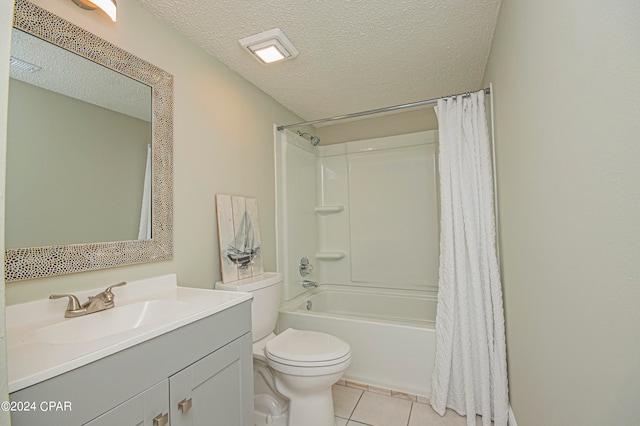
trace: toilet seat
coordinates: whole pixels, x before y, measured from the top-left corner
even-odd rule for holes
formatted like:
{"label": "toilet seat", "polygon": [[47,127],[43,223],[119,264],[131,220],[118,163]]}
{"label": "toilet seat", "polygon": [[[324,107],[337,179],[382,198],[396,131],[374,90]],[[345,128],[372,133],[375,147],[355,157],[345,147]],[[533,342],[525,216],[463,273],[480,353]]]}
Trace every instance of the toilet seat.
{"label": "toilet seat", "polygon": [[288,329],[267,341],[264,348],[264,352],[268,361],[284,366],[310,368],[332,366],[350,361],[351,355],[349,344],[336,337],[325,333],[305,330]]}
{"label": "toilet seat", "polygon": [[273,332],[265,337],[253,343],[252,348],[253,353],[253,357],[265,362],[267,361],[265,353],[265,344],[277,336]]}

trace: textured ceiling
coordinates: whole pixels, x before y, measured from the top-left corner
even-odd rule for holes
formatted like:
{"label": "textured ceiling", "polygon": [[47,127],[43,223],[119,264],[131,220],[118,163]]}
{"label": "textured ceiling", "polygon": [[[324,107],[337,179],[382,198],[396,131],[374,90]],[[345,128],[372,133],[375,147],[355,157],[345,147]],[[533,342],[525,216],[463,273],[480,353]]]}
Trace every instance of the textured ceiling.
{"label": "textured ceiling", "polygon": [[[215,0],[137,0],[147,9],[173,26],[205,50],[304,119],[310,120],[428,99],[480,89],[501,0]],[[264,66],[250,56],[238,43],[239,39],[279,26],[300,52],[295,59]]]}

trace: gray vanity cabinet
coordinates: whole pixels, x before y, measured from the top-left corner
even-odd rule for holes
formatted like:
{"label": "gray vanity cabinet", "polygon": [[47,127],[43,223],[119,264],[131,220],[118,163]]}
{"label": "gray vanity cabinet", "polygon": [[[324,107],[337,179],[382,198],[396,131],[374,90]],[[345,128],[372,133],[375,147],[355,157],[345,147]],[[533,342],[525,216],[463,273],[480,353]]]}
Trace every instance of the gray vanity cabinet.
{"label": "gray vanity cabinet", "polygon": [[[247,351],[251,352],[251,339],[245,339],[236,341],[188,367],[170,378],[170,417],[172,426],[210,426],[253,425],[253,412],[252,403],[246,404],[240,404],[249,389],[252,399],[253,391],[252,375],[244,375],[246,361],[239,355]],[[252,364],[252,359],[247,362]]]}
{"label": "gray vanity cabinet", "polygon": [[244,374],[245,365],[242,354],[252,346],[249,339],[238,339],[147,390],[88,423],[84,426],[107,426],[120,425],[161,426],[165,425],[180,426],[212,426],[249,425],[253,415],[251,406],[243,403],[247,389],[252,389],[251,375]]}
{"label": "gray vanity cabinet", "polygon": [[[66,425],[109,426],[160,426],[164,424],[176,426],[253,426],[253,390],[251,322],[250,299],[225,310],[63,374],[10,394],[10,401],[64,401],[70,404],[71,410],[52,411],[12,412],[12,426]],[[161,417],[166,414],[167,422]]]}
{"label": "gray vanity cabinet", "polygon": [[169,425],[169,380],[167,378],[153,387],[123,403],[113,409],[93,420],[85,424],[85,426],[112,426],[116,425],[149,426],[158,426]]}

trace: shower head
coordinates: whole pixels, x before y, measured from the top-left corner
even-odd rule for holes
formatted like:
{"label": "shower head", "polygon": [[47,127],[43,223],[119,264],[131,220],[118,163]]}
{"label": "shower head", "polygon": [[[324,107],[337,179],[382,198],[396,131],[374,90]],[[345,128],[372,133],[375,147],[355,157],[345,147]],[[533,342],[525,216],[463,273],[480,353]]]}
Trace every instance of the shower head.
{"label": "shower head", "polygon": [[320,142],[320,138],[316,136],[314,136],[308,133],[303,133],[299,131],[297,131],[297,134],[302,137],[310,141],[310,142],[313,146],[317,146]]}

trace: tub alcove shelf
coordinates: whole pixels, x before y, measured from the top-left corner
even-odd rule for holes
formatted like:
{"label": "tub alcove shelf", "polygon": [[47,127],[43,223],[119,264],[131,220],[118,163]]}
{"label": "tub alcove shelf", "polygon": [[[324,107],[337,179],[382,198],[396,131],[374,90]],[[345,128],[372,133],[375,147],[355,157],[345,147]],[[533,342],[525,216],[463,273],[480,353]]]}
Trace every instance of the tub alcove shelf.
{"label": "tub alcove shelf", "polygon": [[318,252],[315,257],[319,260],[339,260],[345,257],[346,254],[343,252]]}
{"label": "tub alcove shelf", "polygon": [[329,205],[325,206],[316,206],[315,208],[315,212],[319,214],[331,214],[340,212],[344,210],[344,206],[342,205]]}

